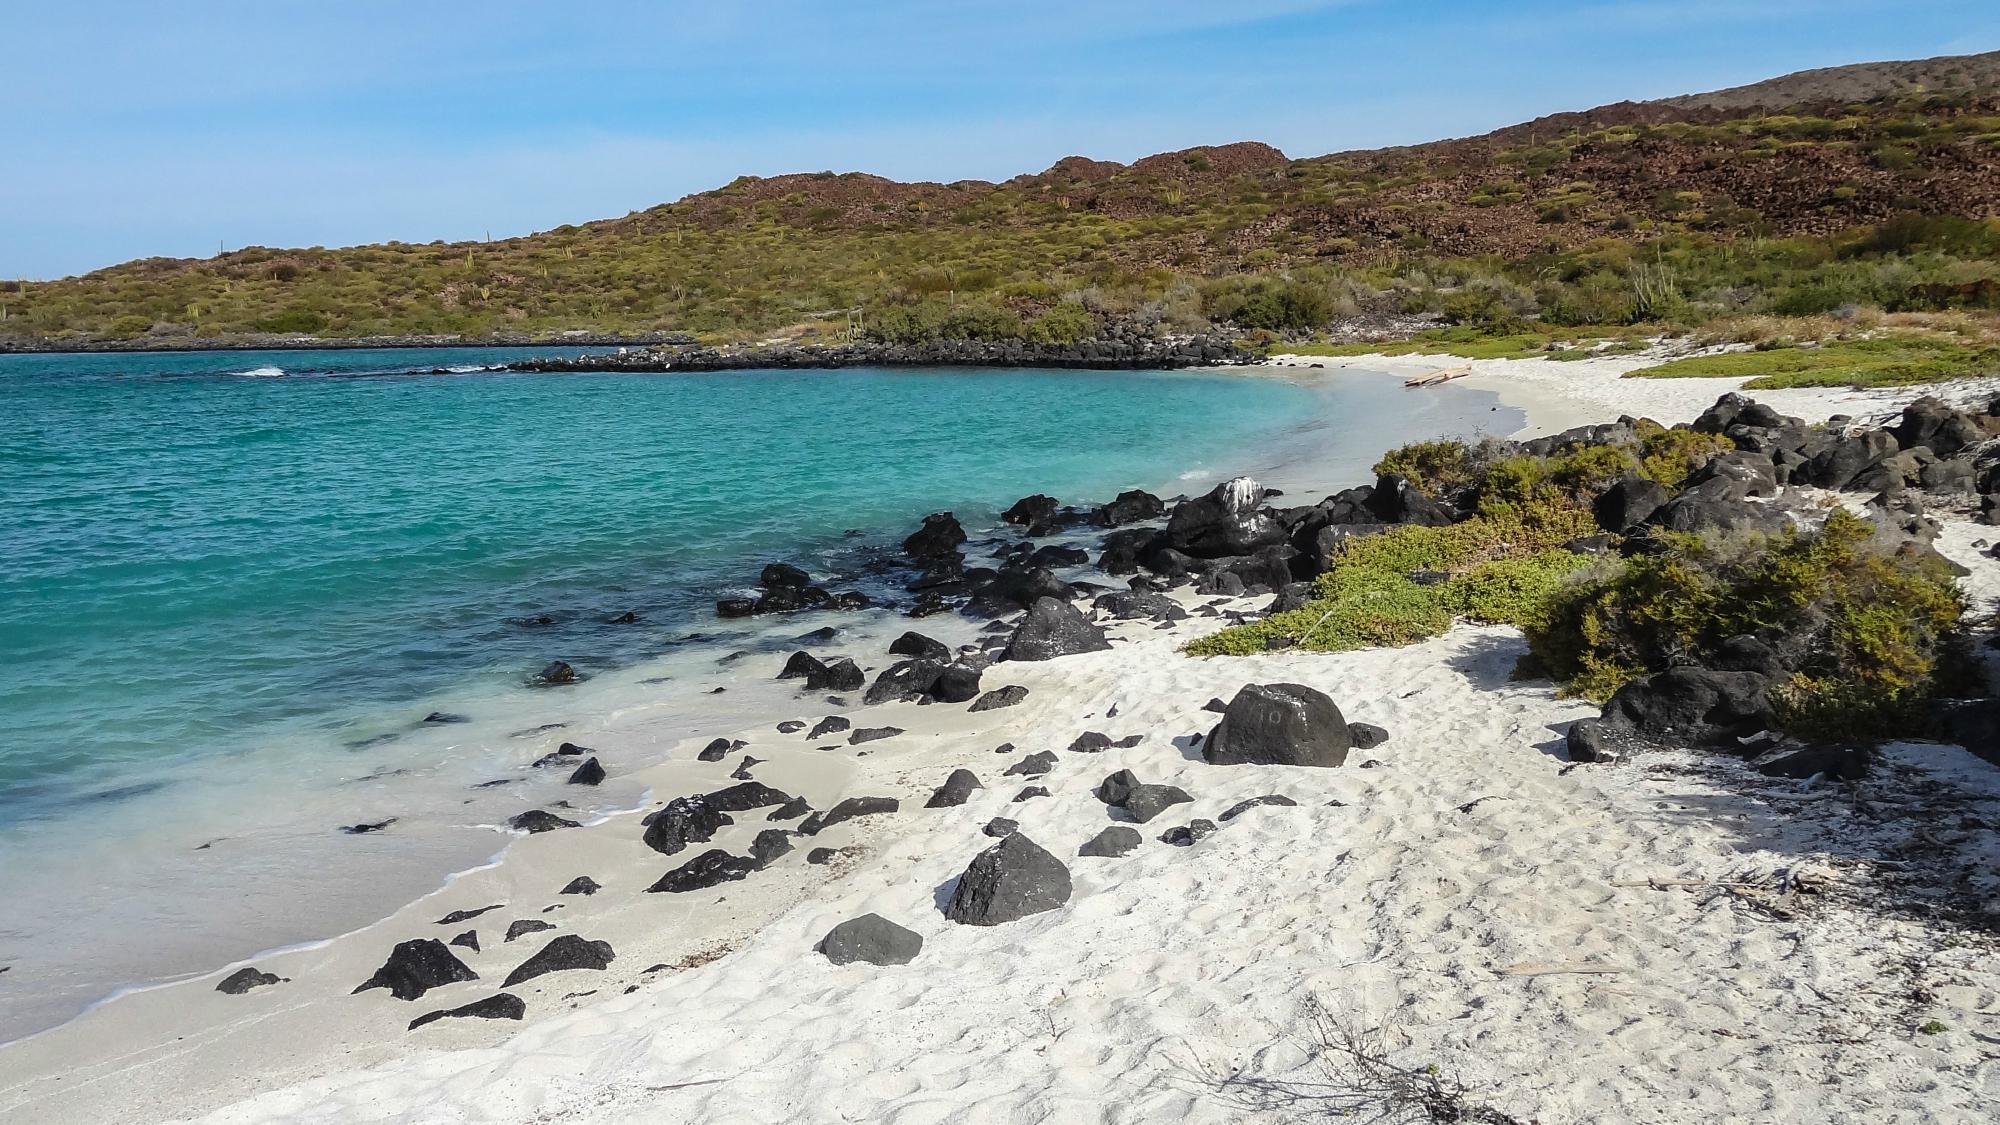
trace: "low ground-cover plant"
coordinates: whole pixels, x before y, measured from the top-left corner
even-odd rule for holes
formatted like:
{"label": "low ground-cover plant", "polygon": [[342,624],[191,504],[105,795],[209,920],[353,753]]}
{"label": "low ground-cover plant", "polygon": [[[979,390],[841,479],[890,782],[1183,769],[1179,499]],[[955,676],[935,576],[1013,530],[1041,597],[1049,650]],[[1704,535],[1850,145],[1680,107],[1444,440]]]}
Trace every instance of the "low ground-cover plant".
{"label": "low ground-cover plant", "polygon": [[1690,357],[1632,371],[1627,377],[1665,378],[1686,377],[1752,377],[1745,389],[1909,385],[2000,373],[2000,350],[1937,334],[1893,333],[1862,339],[1836,340],[1809,345],[1781,344],[1751,350]]}
{"label": "low ground-cover plant", "polygon": [[1907,733],[1909,720],[1944,680],[1957,675],[1957,627],[1965,606],[1949,574],[1935,559],[1882,547],[1873,524],[1836,509],[1818,529],[1771,535],[1669,535],[1661,551],[1603,565],[1551,592],[1549,601],[1523,625],[1531,647],[1528,671],[1557,679],[1567,694],[1602,700],[1632,678],[1684,662],[1710,666],[1729,660],[1724,650],[1734,637],[1757,636],[1794,670],[1772,693],[1786,727],[1808,733]]}
{"label": "low ground-cover plant", "polygon": [[1456,618],[1523,625],[1535,619],[1567,575],[1588,562],[1587,558],[1561,549],[1559,544],[1594,531],[1588,512],[1567,510],[1523,519],[1520,515],[1482,516],[1444,527],[1409,526],[1349,541],[1315,584],[1312,598],[1302,609],[1278,614],[1195,641],[1187,649],[1193,655],[1245,655],[1266,650],[1275,642],[1326,652],[1410,644],[1445,632]]}

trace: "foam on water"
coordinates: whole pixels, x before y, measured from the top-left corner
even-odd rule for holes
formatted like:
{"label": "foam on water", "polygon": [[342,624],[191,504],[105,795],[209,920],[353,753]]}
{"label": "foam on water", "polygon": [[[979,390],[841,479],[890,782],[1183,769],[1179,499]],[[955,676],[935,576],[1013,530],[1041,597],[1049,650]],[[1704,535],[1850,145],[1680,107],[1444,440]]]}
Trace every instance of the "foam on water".
{"label": "foam on water", "polygon": [[[1080,503],[1132,487],[1172,490],[1191,459],[1275,483],[1294,470],[1322,480],[1357,476],[1393,441],[1484,421],[1484,395],[1388,395],[1389,379],[1310,390],[1269,379],[1095,372],[775,372],[708,375],[432,377],[434,370],[485,371],[505,353],[455,352],[0,357],[0,385],[20,421],[0,447],[0,656],[14,672],[0,687],[10,745],[0,764],[0,965],[11,965],[0,1000],[0,1040],[54,1024],[122,987],[143,987],[356,928],[505,849],[507,816],[567,798],[577,820],[635,809],[648,795],[618,778],[684,739],[825,710],[771,677],[799,634],[828,623],[845,632],[834,648],[880,666],[888,639],[912,623],[888,611],[719,623],[711,605],[778,557],[880,597],[898,593],[869,563],[932,510],[953,508],[975,529],[1016,496],[1043,490]],[[598,749],[613,776],[595,790],[562,784],[569,771],[527,766],[565,740]],[[529,689],[528,676],[557,656],[589,674],[575,687]],[[973,623],[934,617],[917,626],[954,644]],[[388,830],[345,836],[338,827],[393,818]],[[467,723],[424,723],[432,711],[466,715]],[[296,377],[245,379],[246,364]]]}

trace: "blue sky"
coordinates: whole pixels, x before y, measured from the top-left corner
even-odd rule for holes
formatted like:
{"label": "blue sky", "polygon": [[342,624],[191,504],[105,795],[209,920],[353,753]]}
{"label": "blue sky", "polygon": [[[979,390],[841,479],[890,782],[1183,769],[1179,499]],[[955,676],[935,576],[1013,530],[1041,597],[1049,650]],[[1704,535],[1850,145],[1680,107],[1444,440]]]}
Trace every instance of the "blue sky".
{"label": "blue sky", "polygon": [[182,3],[6,0],[1,4],[0,277],[49,278],[146,255],[203,256],[231,247],[497,237],[625,213],[750,174],[859,169],[905,179],[1005,178],[1074,153],[1121,160],[1196,144],[1258,138],[1297,156],[1475,133],[1553,111],[1716,88],[1814,66],[2000,49],[2000,4],[1989,0],[1618,0],[1593,3],[1471,0],[1041,0],[836,3],[445,0],[192,0]]}

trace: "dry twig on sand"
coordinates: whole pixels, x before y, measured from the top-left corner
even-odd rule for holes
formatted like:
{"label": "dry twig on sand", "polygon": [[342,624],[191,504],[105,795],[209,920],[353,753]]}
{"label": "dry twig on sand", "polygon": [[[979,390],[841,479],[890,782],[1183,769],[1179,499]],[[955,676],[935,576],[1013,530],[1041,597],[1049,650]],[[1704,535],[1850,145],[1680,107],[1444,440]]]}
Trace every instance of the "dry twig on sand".
{"label": "dry twig on sand", "polygon": [[1209,1077],[1218,1094],[1247,1110],[1297,1113],[1306,1120],[1325,1118],[1396,1125],[1533,1125],[1472,1099],[1468,1087],[1436,1065],[1409,1067],[1390,1062],[1379,1031],[1371,1032],[1338,1019],[1316,1002],[1306,1012],[1308,1029],[1299,1045],[1307,1050],[1318,1076],[1300,1079],[1266,1078],[1239,1073]]}

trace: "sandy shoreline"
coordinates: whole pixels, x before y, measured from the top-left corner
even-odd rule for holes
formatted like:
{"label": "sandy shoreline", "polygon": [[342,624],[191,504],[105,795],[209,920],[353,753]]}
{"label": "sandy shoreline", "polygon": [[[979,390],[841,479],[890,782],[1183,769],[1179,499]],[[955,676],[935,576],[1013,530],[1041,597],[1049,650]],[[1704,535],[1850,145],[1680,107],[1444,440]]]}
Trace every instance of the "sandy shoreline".
{"label": "sandy shoreline", "polygon": [[[127,997],[57,1030],[0,1049],[0,1121],[440,1121],[1284,1121],[1306,1116],[1320,1071],[1303,1009],[1312,1003],[1389,1031],[1391,1049],[1447,1062],[1501,1109],[1541,1120],[1981,1120],[2000,1096],[2000,972],[1976,948],[1938,949],[1922,924],[1825,910],[1778,922],[1704,889],[1809,865],[1827,870],[1904,840],[1805,785],[1723,785],[1704,756],[1665,754],[1629,769],[1569,769],[1559,732],[1590,709],[1507,677],[1522,642],[1510,629],[1464,627],[1409,649],[1192,661],[1174,650],[1218,624],[1202,616],[1162,630],[1145,621],[1112,625],[1113,651],[990,669],[984,686],[1023,685],[1026,702],[997,712],[893,703],[850,712],[856,726],[901,726],[901,736],[859,746],[756,726],[724,762],[695,762],[699,739],[667,746],[666,760],[632,776],[660,799],[727,786],[743,753],[763,759],[749,774],[824,809],[843,796],[895,796],[901,809],[834,827],[748,880],[682,896],[637,893],[679,861],[640,847],[637,813],[517,841],[503,857],[369,927],[319,946],[256,959],[287,983],[226,997],[205,980]],[[1188,739],[1213,724],[1202,703],[1274,679],[1313,685],[1393,738],[1337,771],[1205,766]],[[1484,361],[1455,386],[1490,392],[1527,415],[1524,436],[1629,414],[1688,420],[1739,380],[1622,380],[1643,360]],[[1066,909],[985,931],[940,917],[938,894],[989,841],[980,827],[1000,815],[1069,864],[1077,892]],[[375,991],[349,996],[396,941],[470,930],[483,946],[464,960],[482,977],[404,1004]],[[406,1032],[414,1016],[491,995],[508,970],[559,933],[611,942],[611,968],[551,974],[518,987],[529,1021],[448,1020]],[[1142,829],[1146,843],[1126,859],[1077,858],[1074,850],[1107,822],[1092,787],[1120,767],[1194,795]],[[1896,746],[1879,794],[1893,800],[1918,779],[1955,778],[1972,817],[2000,817],[2000,772],[1950,747]],[[922,934],[926,946],[909,966],[831,966],[811,948],[832,924],[872,910]],[[1879,414],[1920,391],[1789,391],[1756,396],[1790,415]],[[1968,588],[1990,605],[2000,578],[1974,524],[1951,522],[1939,548],[1975,571]],[[1446,358],[1279,359],[1285,377],[1431,370]],[[1298,802],[1249,810],[1191,849],[1159,842],[1161,832],[1267,793]],[[921,808],[952,768],[970,768],[985,785],[963,808]],[[1087,754],[1063,749],[1084,730],[1145,737],[1137,746]],[[767,823],[762,810],[740,814],[714,845],[739,853]],[[1059,759],[1046,777],[1002,774],[1039,749]],[[737,675],[768,681],[778,654],[745,658]],[[795,717],[810,723],[842,709],[803,695]],[[556,893],[579,874],[605,887],[587,898]],[[557,929],[503,941],[517,920],[550,921]],[[452,927],[437,918],[498,903],[504,908]],[[825,865],[805,862],[814,847],[857,848]],[[855,657],[884,667],[877,635]],[[1032,782],[1050,795],[1013,801]],[[1952,1034],[1917,1034],[1933,1018]]]}

